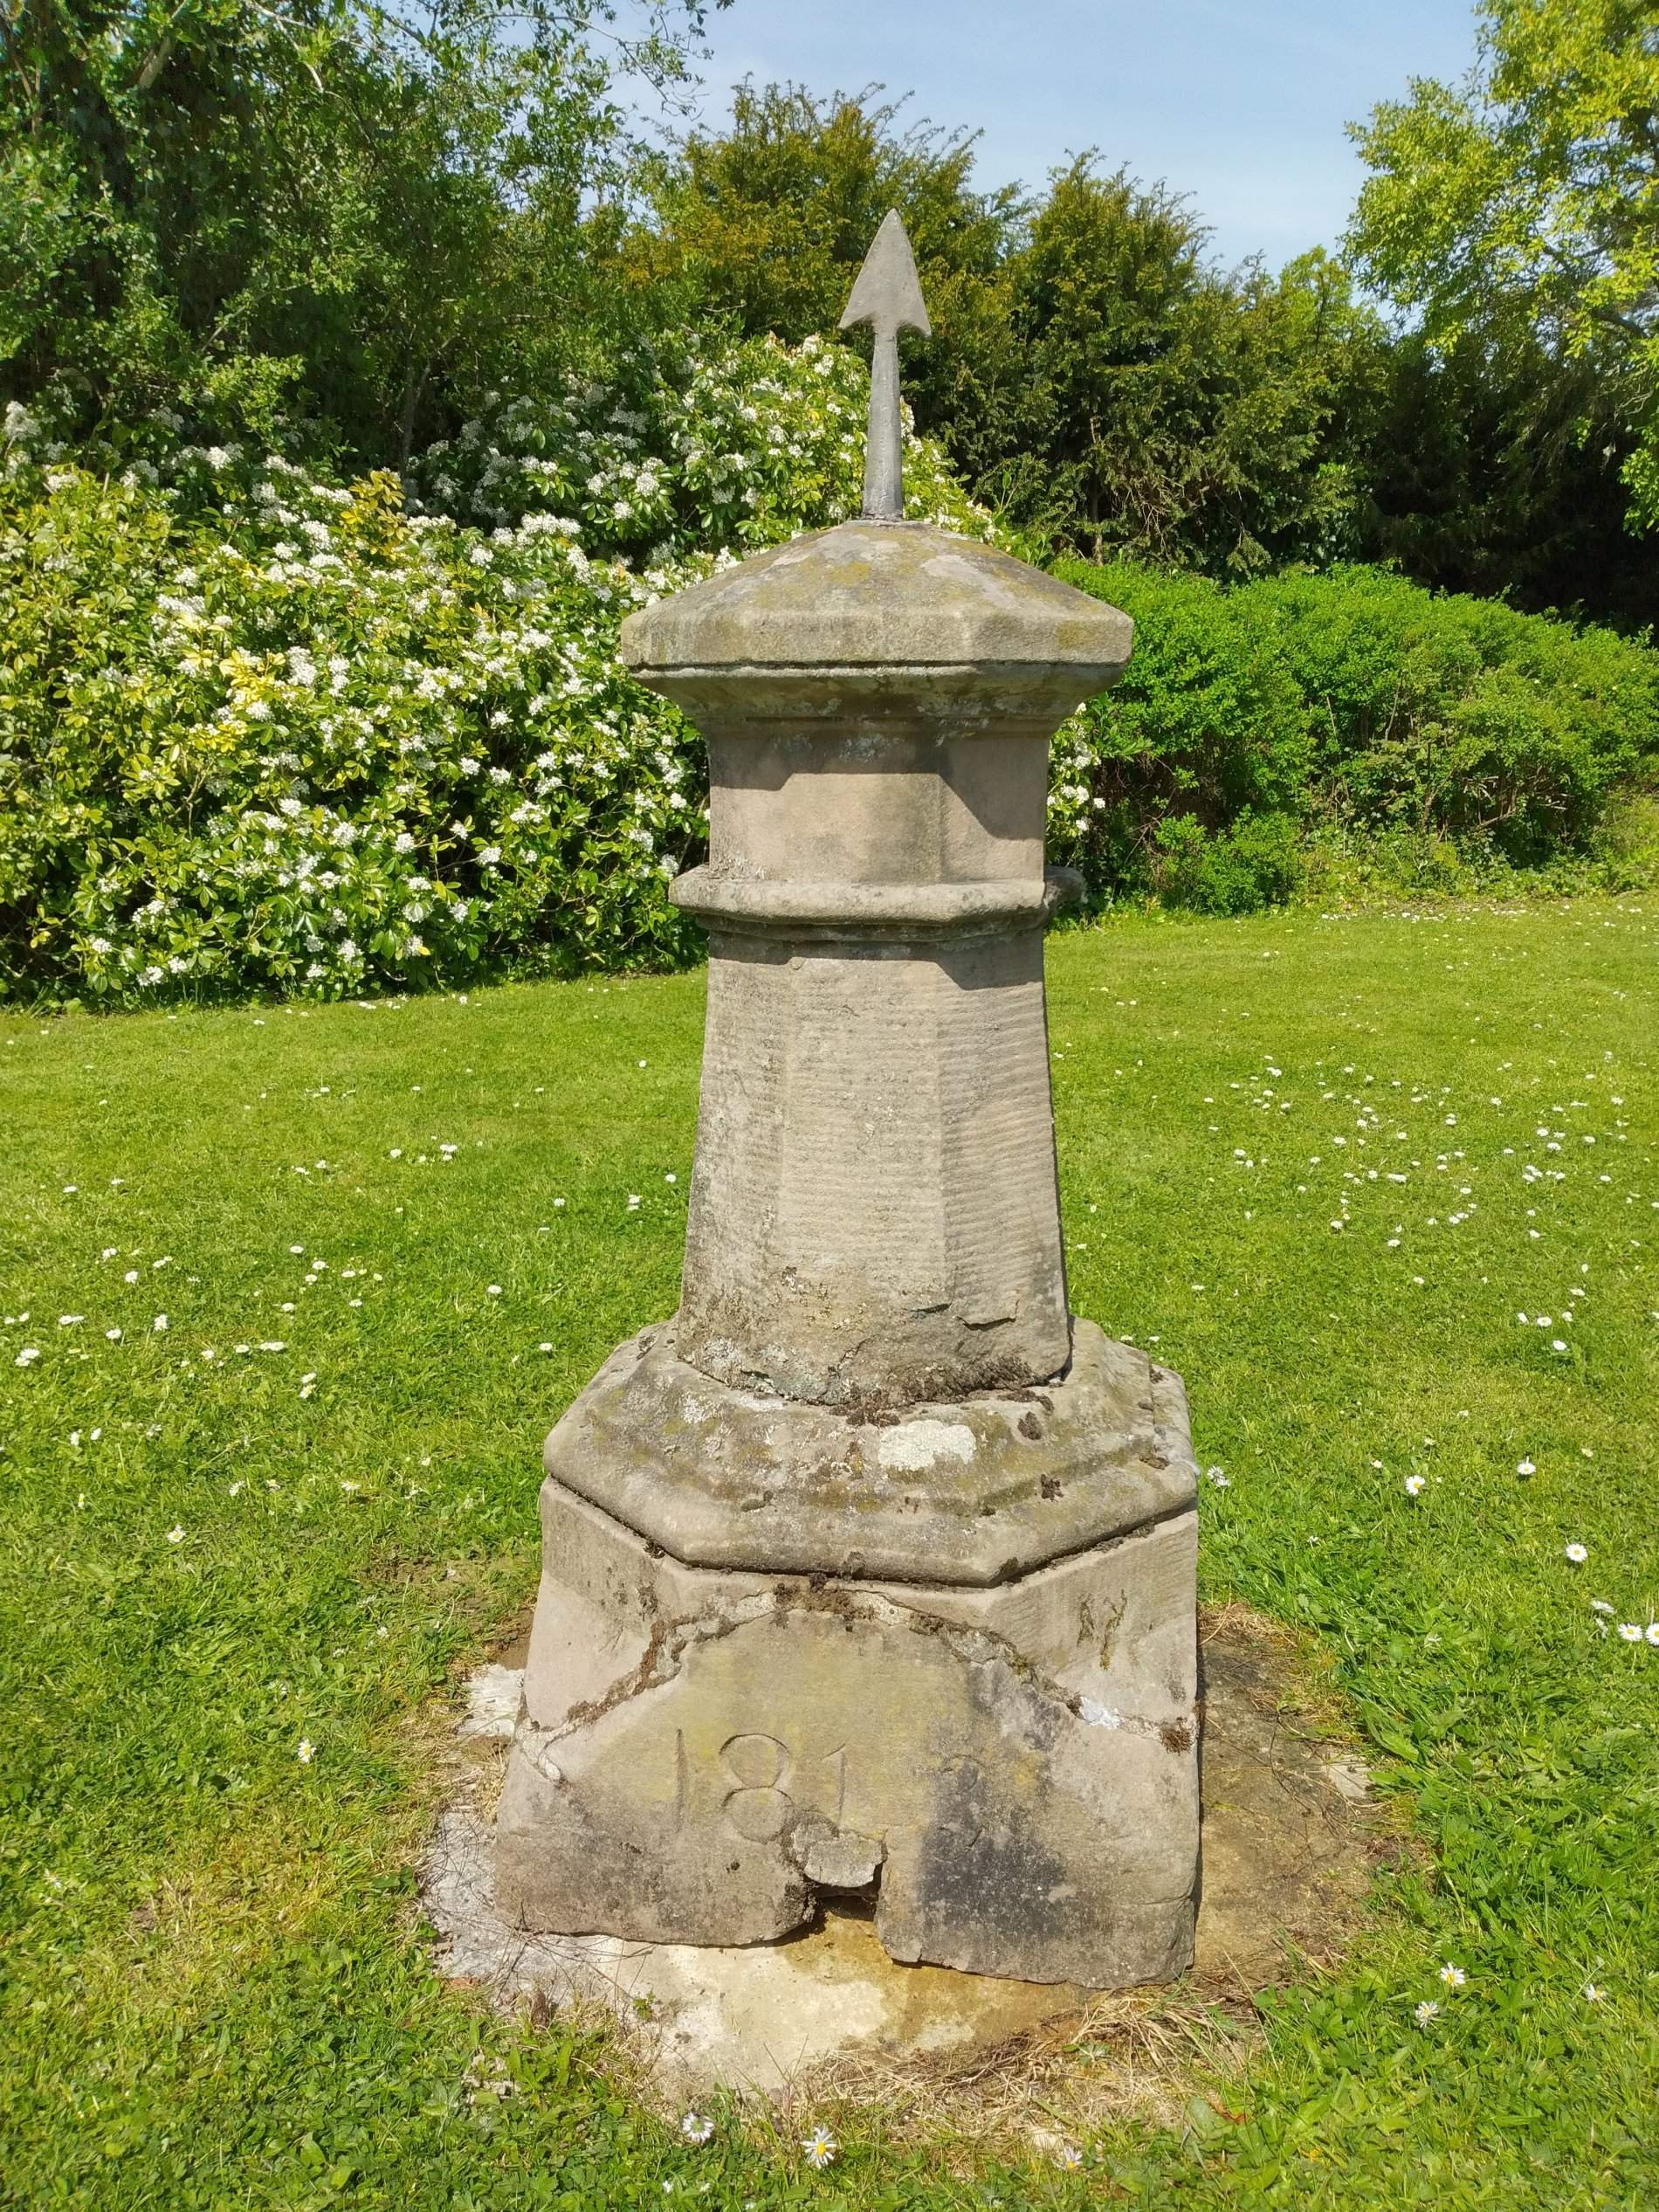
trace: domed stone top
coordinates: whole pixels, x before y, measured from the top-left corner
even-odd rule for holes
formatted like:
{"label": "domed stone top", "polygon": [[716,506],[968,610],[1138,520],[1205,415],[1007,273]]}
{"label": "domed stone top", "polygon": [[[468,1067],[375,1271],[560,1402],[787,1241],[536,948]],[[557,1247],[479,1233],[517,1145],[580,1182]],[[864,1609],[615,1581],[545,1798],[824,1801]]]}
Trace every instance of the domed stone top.
{"label": "domed stone top", "polygon": [[622,628],[621,658],[645,680],[691,671],[973,669],[1050,672],[1080,699],[1115,682],[1130,656],[1133,626],[1128,616],[1002,551],[926,524],[863,519],[797,537],[629,617]]}

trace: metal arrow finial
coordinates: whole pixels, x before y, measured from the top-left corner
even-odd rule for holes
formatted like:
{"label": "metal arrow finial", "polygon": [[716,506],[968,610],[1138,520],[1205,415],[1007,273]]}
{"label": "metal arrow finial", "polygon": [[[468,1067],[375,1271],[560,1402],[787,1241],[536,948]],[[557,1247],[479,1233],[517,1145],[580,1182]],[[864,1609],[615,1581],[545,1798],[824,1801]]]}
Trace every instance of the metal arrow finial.
{"label": "metal arrow finial", "polygon": [[862,322],[871,323],[874,334],[863,512],[869,519],[898,520],[903,517],[900,403],[897,339],[901,327],[932,334],[911,245],[898,211],[891,209],[884,218],[858,273],[839,326],[843,330]]}

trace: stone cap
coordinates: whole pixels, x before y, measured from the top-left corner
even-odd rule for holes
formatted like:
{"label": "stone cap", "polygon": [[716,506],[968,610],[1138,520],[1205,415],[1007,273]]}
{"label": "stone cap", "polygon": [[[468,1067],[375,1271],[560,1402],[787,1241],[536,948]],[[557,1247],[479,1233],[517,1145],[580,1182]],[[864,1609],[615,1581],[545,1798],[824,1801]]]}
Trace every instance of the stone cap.
{"label": "stone cap", "polygon": [[646,682],[679,671],[927,668],[931,676],[952,668],[1044,671],[1064,676],[1076,699],[1094,693],[1117,680],[1130,656],[1133,623],[1124,613],[995,548],[922,522],[860,520],[795,538],[628,617],[622,628],[621,659]]}

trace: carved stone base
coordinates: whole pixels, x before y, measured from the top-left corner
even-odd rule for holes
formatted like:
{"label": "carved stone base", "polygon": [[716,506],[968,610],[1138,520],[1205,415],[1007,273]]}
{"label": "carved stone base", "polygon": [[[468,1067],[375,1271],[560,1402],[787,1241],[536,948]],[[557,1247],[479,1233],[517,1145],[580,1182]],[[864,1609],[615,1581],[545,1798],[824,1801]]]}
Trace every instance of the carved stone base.
{"label": "carved stone base", "polygon": [[618,1347],[546,1440],[547,1475],[681,1561],[698,1566],[870,1581],[985,1586],[1013,1581],[1043,1566],[1190,1507],[1198,1482],[1181,1380],[1086,1320],[1071,1321],[1071,1355],[1060,1376],[1043,1384],[867,1414],[732,1387],[679,1356],[677,1321],[650,1327]]}
{"label": "carved stone base", "polygon": [[543,1489],[544,1565],[520,1719],[497,1823],[496,1896],[502,1916],[528,1929],[711,1946],[774,1941],[810,1919],[819,1891],[875,1890],[879,1940],[891,1957],[1022,1980],[1107,1988],[1175,1977],[1191,1960],[1199,1822],[1194,1595],[1196,1518],[1187,1508],[996,1588],[919,1586],[685,1566],[550,1478]]}

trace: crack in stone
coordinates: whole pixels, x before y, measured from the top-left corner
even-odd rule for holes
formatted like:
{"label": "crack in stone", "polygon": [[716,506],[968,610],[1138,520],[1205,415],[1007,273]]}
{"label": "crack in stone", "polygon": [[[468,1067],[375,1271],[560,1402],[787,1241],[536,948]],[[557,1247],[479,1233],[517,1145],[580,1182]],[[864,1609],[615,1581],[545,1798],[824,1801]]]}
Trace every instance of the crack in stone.
{"label": "crack in stone", "polygon": [[[540,1767],[541,1751],[589,1726],[640,1695],[668,1685],[682,1674],[691,1651],[726,1638],[756,1621],[807,1612],[838,1616],[849,1629],[864,1623],[940,1639],[970,1669],[1002,1663],[1028,1689],[1088,1725],[1104,1725],[1089,1708],[1095,1701],[1070,1690],[998,1631],[956,1621],[812,1576],[802,1582],[739,1598],[715,1612],[670,1620],[654,1616],[644,1651],[635,1666],[598,1699],[579,1701],[554,1726],[520,1719],[540,1744],[526,1747]],[[1171,1752],[1186,1751],[1194,1739],[1187,1719],[1152,1721],[1141,1716],[1113,1714],[1108,1726],[1158,1737]]]}

